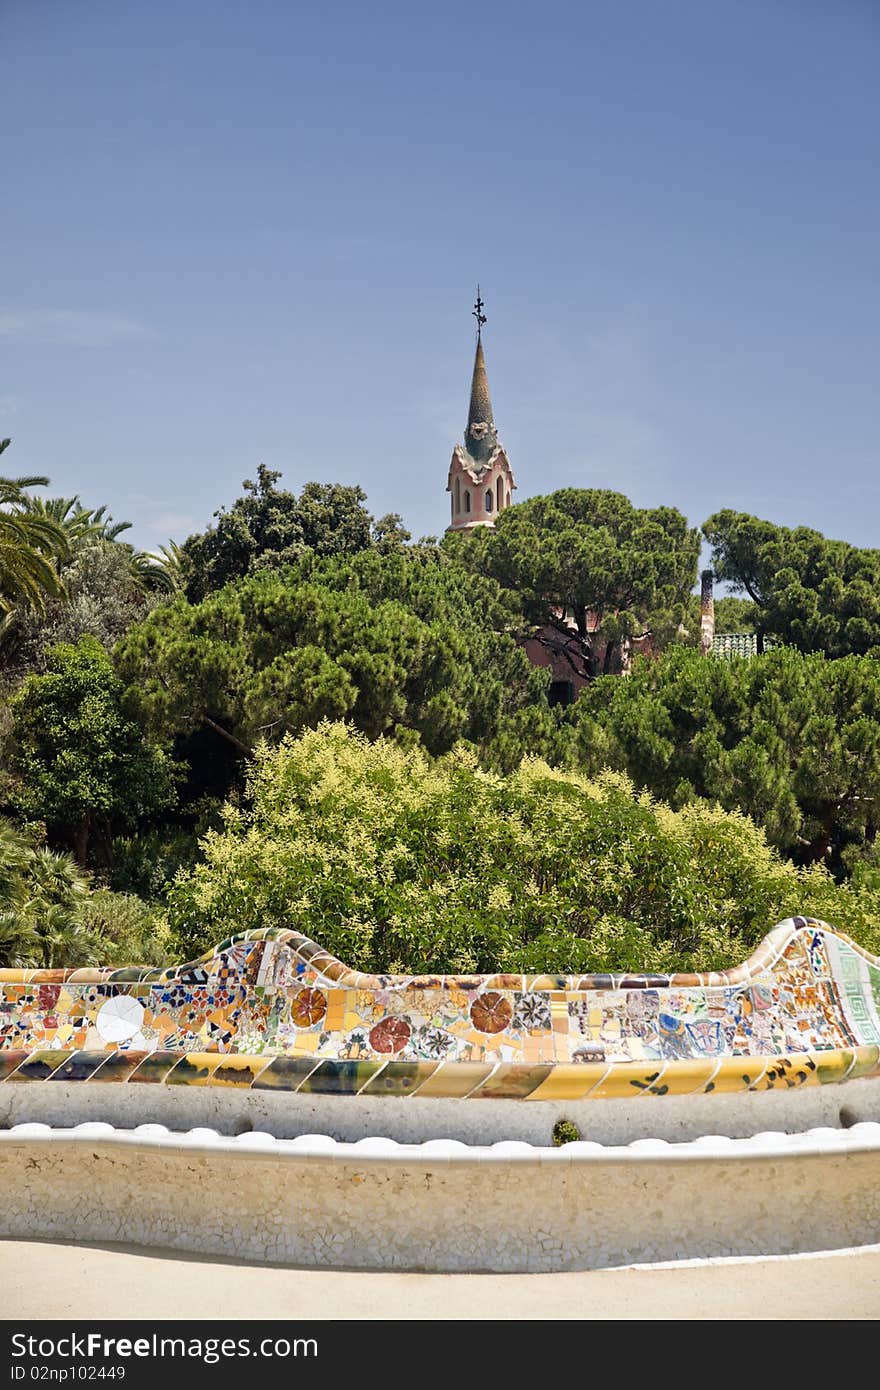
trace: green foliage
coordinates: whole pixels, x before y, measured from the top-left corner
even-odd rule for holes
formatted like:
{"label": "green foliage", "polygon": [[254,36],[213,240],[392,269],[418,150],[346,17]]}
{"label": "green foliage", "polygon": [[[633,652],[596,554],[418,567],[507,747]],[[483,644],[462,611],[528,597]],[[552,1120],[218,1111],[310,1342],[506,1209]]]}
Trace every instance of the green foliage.
{"label": "green foliage", "polygon": [[639,784],[678,807],[699,796],[748,814],[765,829],[770,842],[802,862],[827,861],[839,872],[847,852],[871,847],[880,819],[880,661],[870,657],[848,657],[835,662],[782,647],[752,660],[716,661],[682,649],[672,650],[658,661],[640,663],[627,680],[602,679],[583,694],[574,711],[576,761],[589,773],[606,766],[623,769]]}
{"label": "green foliage", "polygon": [[519,594],[528,615],[535,623],[562,625],[567,615],[575,621],[587,662],[595,673],[625,663],[626,644],[649,633],[659,643],[673,638],[689,611],[699,556],[699,535],[675,508],[637,509],[625,496],[611,491],[565,489],[545,497],[536,497],[507,509],[498,517],[494,531],[482,528],[473,536],[448,538],[445,544],[471,565]]}
{"label": "green foliage", "polygon": [[149,828],[136,835],[114,837],[110,848],[110,864],[106,872],[110,887],[122,895],[136,895],[149,901],[160,900],[181,869],[190,869],[199,857],[198,839],[195,833],[178,827],[164,825],[160,828]]}
{"label": "green foliage", "polygon": [[114,522],[107,512],[106,505],[95,509],[85,508],[78,496],[45,498],[29,494],[20,499],[19,508],[24,515],[52,521],[63,531],[68,551],[73,554],[101,540],[113,542],[126,530],[130,529],[130,522]]}
{"label": "green foliage", "polygon": [[80,863],[86,863],[90,830],[95,826],[107,830],[115,820],[130,825],[174,802],[174,768],[163,751],[145,740],[140,729],[122,712],[122,684],[113,670],[110,657],[97,640],[87,636],[75,646],[62,644],[48,653],[46,673],[28,677],[12,699],[11,801],[26,818],[42,821],[71,843]]}
{"label": "green foliage", "polygon": [[[706,522],[716,576],[735,591],[715,602],[717,632],[752,631],[787,645],[750,661],[708,661],[683,646],[698,641],[698,535],[675,508],[638,509],[617,492],[568,489],[504,510],[493,529],[412,546],[398,516],[372,519],[361,488],[308,483],[298,495],[276,486],[280,475],[262,467],[239,499],[202,533],[152,555],[119,540],[127,526],[73,498],[38,499],[27,491],[45,478],[0,479],[0,635],[9,699],[0,705],[3,805],[101,869],[110,886],[93,891],[74,862],[0,820],[0,963],[159,962],[175,951],[189,956],[243,926],[295,925],[356,965],[379,970],[549,970],[709,968],[740,960],[777,919],[798,911],[826,918],[875,950],[880,944],[880,554],[727,510]],[[548,708],[546,671],[530,667],[521,642],[538,625],[571,630],[593,682],[569,711]],[[197,797],[241,791],[246,766],[250,799],[228,804],[198,845]],[[164,750],[172,746],[189,761],[188,807],[165,821],[181,771]],[[644,638],[667,654],[616,679]]]}
{"label": "green foliage", "polygon": [[182,546],[173,540],[169,540],[168,545],[159,545],[156,551],[146,556],[149,563],[145,568],[149,586],[155,588],[156,592],[175,593],[184,591],[188,561]]}
{"label": "green foliage", "polygon": [[555,1147],[561,1147],[567,1143],[580,1141],[581,1137],[580,1131],[575,1123],[563,1117],[554,1124],[552,1132],[552,1142]]}
{"label": "green foliage", "polygon": [[718,579],[729,582],[735,592],[747,594],[756,606],[755,629],[808,652],[820,652],[834,658],[851,654],[864,654],[880,646],[880,549],[860,549],[842,541],[829,540],[818,532],[802,527],[791,530],[743,513],[725,509],[710,517],[703,529],[712,547],[712,567]]}
{"label": "green foliage", "polygon": [[526,748],[552,744],[558,726],[543,698],[547,674],[533,670],[516,639],[516,611],[492,581],[470,574],[433,547],[383,552],[372,550],[351,558],[319,561],[308,555],[296,569],[257,572],[193,605],[181,596],[129,631],[117,650],[117,667],[128,686],[130,707],[160,740],[192,732],[204,721],[247,753],[260,736],[274,740],[325,719],[347,718],[373,738],[385,733],[404,738],[420,737],[431,751],[442,752],[464,737],[509,766]]}
{"label": "green foliage", "polygon": [[374,541],[384,550],[392,549],[410,539],[398,516],[386,516],[376,523],[363,505],[367,497],[361,488],[308,482],[299,496],[275,486],[281,474],[259,465],[256,482],[247,479],[243,485],[245,493],[230,509],[216,512],[216,524],[188,539],[179,555],[188,598],[197,601],[258,569],[278,569],[297,561],[310,552],[318,556],[351,555],[369,547]]}
{"label": "green foliage", "polygon": [[0,821],[0,967],[26,967],[53,968],[85,961],[88,942],[79,916],[88,892],[88,880],[69,856],[55,853],[36,844],[6,821]]}
{"label": "green foliage", "polygon": [[559,971],[716,968],[741,960],[775,922],[799,911],[824,916],[870,946],[880,946],[876,893],[835,884],[824,869],[799,870],[783,862],[748,819],[698,803],[676,812],[636,793],[623,775],[605,773],[593,781],[530,759],[509,776],[483,771],[471,751],[460,748],[440,760],[384,739],[372,742],[337,723],[260,750],[251,771],[249,809],[228,808],[224,829],[204,837],[204,861],[180,878],[168,897],[169,922],[178,952],[189,958],[234,931],[260,927],[290,927],[305,933],[354,966],[377,971]]}
{"label": "green foliage", "polygon": [[179,587],[177,580],[175,546],[171,543],[171,551],[161,547],[158,554],[142,551],[118,538],[131,527],[131,522],[114,522],[105,505],[95,509],[86,508],[77,496],[70,498],[58,497],[47,499],[27,494],[17,501],[16,508],[24,518],[52,523],[59,529],[64,538],[65,552],[62,558],[61,571],[66,583],[66,565],[85,551],[101,544],[115,546],[119,559],[127,564],[126,584],[140,589],[142,593],[169,593]]}
{"label": "green foliage", "polygon": [[142,965],[166,965],[171,957],[171,943],[167,926],[158,910],[147,905],[138,896],[99,888],[87,895],[79,906],[79,924],[84,937],[83,952],[78,963],[94,963],[107,966]]}
{"label": "green foliage", "polygon": [[14,660],[17,668],[45,670],[46,652],[60,643],[76,643],[84,636],[94,637],[109,651],[132,624],[143,619],[158,601],[157,596],[145,589],[132,570],[132,557],[129,548],[103,538],[75,549],[70,560],[63,568],[65,594],[48,602],[43,614],[25,613],[18,617],[13,640],[6,643],[6,661]]}
{"label": "green foliage", "polygon": [[[31,476],[16,479],[0,478],[0,614],[10,615],[20,606],[42,612],[47,598],[59,596],[63,590],[57,567],[58,563],[67,553],[67,543],[62,528],[52,518],[29,513],[26,509],[28,487],[47,485],[47,478]],[[4,451],[10,441],[4,440],[0,452]]]}
{"label": "green foliage", "polygon": [[89,877],[78,868],[71,856],[46,849],[5,821],[0,821],[0,968],[57,968],[76,965],[159,964],[169,959],[170,944],[167,927],[157,913],[135,897],[100,889],[90,893]]}
{"label": "green foliage", "polygon": [[754,632],[758,615],[758,608],[751,600],[729,595],[714,599],[715,630],[719,633],[741,633]]}

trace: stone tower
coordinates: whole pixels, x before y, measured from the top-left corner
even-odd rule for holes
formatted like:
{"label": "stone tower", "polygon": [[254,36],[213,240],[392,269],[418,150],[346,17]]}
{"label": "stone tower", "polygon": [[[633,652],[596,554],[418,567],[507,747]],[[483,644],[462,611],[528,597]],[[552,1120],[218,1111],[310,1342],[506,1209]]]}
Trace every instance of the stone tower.
{"label": "stone tower", "polygon": [[704,570],[701,575],[701,635],[700,646],[704,656],[712,651],[715,633],[715,624],[713,586],[714,577],[712,570]]}
{"label": "stone tower", "polygon": [[451,521],[448,531],[467,531],[482,526],[494,526],[497,515],[511,504],[515,482],[505,450],[499,442],[493,418],[481,333],[484,319],[479,291],[475,311],[478,329],[476,352],[472,381],[468,418],[463,445],[455,445],[448,475],[447,491],[451,494]]}

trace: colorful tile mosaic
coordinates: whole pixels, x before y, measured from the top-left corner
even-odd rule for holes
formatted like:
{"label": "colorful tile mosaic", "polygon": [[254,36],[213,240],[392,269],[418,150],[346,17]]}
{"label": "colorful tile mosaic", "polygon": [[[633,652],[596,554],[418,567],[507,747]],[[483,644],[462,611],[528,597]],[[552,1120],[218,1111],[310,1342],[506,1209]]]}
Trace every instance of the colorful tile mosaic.
{"label": "colorful tile mosaic", "polygon": [[775,927],[745,964],[729,971],[690,975],[486,976],[375,976],[352,971],[315,943],[295,932],[272,930],[234,937],[194,963],[167,969],[0,971],[0,1081],[116,1081],[134,1084],[238,1086],[325,1094],[564,1100],[770,1089],[819,1084],[880,1072],[880,962],[820,921],[795,917]]}

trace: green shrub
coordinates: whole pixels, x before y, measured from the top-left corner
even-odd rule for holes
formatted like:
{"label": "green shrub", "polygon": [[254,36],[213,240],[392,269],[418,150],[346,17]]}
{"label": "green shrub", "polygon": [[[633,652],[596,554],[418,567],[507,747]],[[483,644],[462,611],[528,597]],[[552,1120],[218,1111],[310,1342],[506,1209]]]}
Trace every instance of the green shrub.
{"label": "green shrub", "polygon": [[507,776],[484,771],[472,752],[459,748],[440,760],[381,738],[373,743],[342,724],[327,724],[258,753],[249,778],[250,809],[227,808],[224,828],[202,839],[204,861],[181,875],[168,896],[170,926],[177,953],[189,958],[233,932],[249,928],[292,926],[356,967],[384,971],[562,971],[717,968],[739,962],[777,921],[796,912],[823,916],[868,945],[878,947],[878,892],[869,886],[836,885],[824,869],[799,870],[783,861],[748,818],[694,802],[677,812],[635,791],[623,774],[606,772],[592,781],[532,759]]}
{"label": "green shrub", "polygon": [[79,917],[85,940],[85,954],[82,962],[104,965],[161,965],[170,962],[172,949],[167,925],[157,911],[133,895],[99,888],[82,901],[79,910]]}
{"label": "green shrub", "polygon": [[560,1147],[568,1143],[581,1140],[581,1132],[574,1123],[564,1118],[557,1121],[553,1127],[552,1136],[552,1142],[555,1147]]}

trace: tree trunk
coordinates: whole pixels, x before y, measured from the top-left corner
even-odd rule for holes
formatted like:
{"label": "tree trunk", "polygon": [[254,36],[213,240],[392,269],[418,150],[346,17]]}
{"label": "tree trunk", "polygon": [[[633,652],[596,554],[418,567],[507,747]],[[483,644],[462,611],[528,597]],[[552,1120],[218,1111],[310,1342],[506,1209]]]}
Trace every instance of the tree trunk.
{"label": "tree trunk", "polygon": [[112,844],[112,826],[109,816],[103,815],[94,830],[100,846],[100,857],[103,862],[103,866],[112,870],[114,860]]}
{"label": "tree trunk", "polygon": [[89,818],[86,813],[77,825],[71,829],[71,841],[74,858],[79,866],[84,869],[88,867],[89,823]]}
{"label": "tree trunk", "polygon": [[818,863],[826,861],[832,844],[835,823],[839,808],[839,802],[827,809],[822,821],[822,830],[807,847],[802,862],[809,866]]}
{"label": "tree trunk", "polygon": [[239,739],[207,715],[205,713],[202,717],[204,722],[210,729],[233,745],[236,749],[244,755],[250,758],[253,754],[253,749],[248,745]]}

